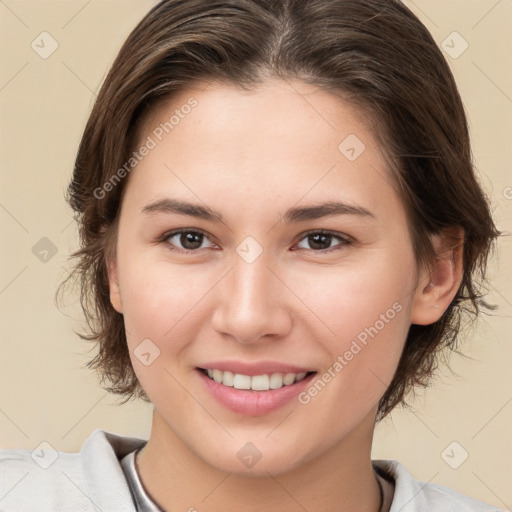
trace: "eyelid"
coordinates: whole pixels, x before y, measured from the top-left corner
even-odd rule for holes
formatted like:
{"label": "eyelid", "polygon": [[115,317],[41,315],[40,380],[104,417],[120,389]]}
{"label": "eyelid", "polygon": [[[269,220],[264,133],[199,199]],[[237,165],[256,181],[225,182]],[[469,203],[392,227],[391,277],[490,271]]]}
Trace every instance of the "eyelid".
{"label": "eyelid", "polygon": [[[298,250],[304,250],[311,253],[326,253],[340,250],[354,242],[352,238],[345,234],[323,229],[312,229],[304,232],[299,235],[294,245],[294,246],[310,235],[321,234],[331,236],[338,239],[340,243],[333,247],[325,249],[307,249],[301,248]],[[160,243],[167,242],[168,239],[176,235],[183,233],[195,233],[203,235],[207,239],[214,245],[217,245],[206,232],[198,228],[181,228],[169,231],[168,231],[157,238],[156,243]],[[169,243],[167,243],[170,249],[183,253],[199,253],[201,249],[190,250],[177,247]]]}
{"label": "eyelid", "polygon": [[300,250],[304,250],[311,253],[327,253],[342,249],[354,242],[353,238],[343,233],[340,233],[324,229],[313,229],[300,234],[295,245],[300,242],[305,238],[309,236],[317,234],[321,234],[331,236],[340,240],[339,244],[333,247],[325,249],[313,250],[315,249],[305,249],[301,248]]}
{"label": "eyelid", "polygon": [[180,229],[171,230],[164,233],[155,240],[156,243],[166,243],[169,249],[178,252],[190,254],[194,253],[198,254],[200,251],[199,249],[191,250],[177,247],[167,242],[168,239],[176,235],[184,233],[195,233],[203,235],[207,239],[214,245],[217,245],[206,232],[198,228],[178,228]]}

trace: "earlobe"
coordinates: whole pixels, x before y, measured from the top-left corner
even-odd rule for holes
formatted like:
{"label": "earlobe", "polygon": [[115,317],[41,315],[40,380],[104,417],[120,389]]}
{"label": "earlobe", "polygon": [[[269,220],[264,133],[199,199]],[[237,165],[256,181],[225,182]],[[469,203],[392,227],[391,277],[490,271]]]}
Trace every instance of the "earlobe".
{"label": "earlobe", "polygon": [[454,227],[445,230],[434,238],[433,242],[436,253],[436,257],[430,268],[422,270],[416,291],[411,316],[411,324],[428,325],[439,320],[449,306],[459,289],[463,273],[463,251],[464,233],[462,227]]}
{"label": "earlobe", "polygon": [[118,278],[117,265],[115,258],[111,260],[107,261],[107,269],[109,284],[109,292],[111,304],[118,313],[123,313],[121,297]]}

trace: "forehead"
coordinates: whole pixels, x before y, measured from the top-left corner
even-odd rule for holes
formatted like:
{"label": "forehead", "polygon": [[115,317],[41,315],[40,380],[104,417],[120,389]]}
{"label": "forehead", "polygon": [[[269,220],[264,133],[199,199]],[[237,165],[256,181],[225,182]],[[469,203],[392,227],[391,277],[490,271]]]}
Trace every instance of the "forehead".
{"label": "forehead", "polygon": [[368,119],[358,109],[330,93],[299,81],[269,80],[247,91],[233,84],[214,82],[197,84],[179,91],[167,101],[160,104],[147,115],[139,130],[139,146],[147,144],[153,147],[130,175],[130,196],[140,204],[147,199],[179,194],[182,198],[207,200],[225,208],[235,207],[266,198],[261,206],[268,210],[285,202],[296,202],[304,198],[314,201],[329,199],[369,205],[377,209],[398,201],[393,178],[377,142],[368,127]]}

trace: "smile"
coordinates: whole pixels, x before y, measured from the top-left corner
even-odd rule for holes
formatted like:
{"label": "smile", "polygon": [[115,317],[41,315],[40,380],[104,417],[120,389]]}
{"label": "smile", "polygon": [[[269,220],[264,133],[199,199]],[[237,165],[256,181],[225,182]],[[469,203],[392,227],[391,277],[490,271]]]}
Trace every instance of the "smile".
{"label": "smile", "polygon": [[243,390],[266,391],[280,388],[291,385],[304,379],[310,373],[316,373],[314,372],[288,373],[277,373],[257,375],[252,376],[215,369],[201,369],[205,375],[216,382],[228,387],[232,387],[239,390]]}

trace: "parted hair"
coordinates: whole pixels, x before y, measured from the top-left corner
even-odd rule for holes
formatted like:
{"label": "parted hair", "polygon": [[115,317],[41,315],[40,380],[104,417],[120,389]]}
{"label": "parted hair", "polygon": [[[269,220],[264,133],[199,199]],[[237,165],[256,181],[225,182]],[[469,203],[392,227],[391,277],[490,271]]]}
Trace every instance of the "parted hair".
{"label": "parted hair", "polygon": [[180,90],[200,81],[222,81],[251,89],[269,78],[298,79],[340,96],[365,114],[387,160],[405,209],[417,264],[428,265],[436,257],[431,237],[455,226],[464,228],[462,283],[449,307],[438,321],[429,325],[411,325],[394,378],[379,403],[378,419],[385,417],[397,404],[406,404],[407,393],[416,387],[428,386],[443,355],[459,348],[460,334],[482,311],[494,308],[484,300],[486,264],[499,233],[493,221],[488,200],[478,181],[473,164],[465,111],[450,68],[428,30],[414,14],[398,0],[163,0],[154,6],[127,37],[101,87],[82,136],[66,198],[78,223],[80,246],[71,256],[73,270],[61,286],[70,280],[78,282],[86,326],[78,335],[98,349],[86,366],[99,372],[105,389],[124,398],[123,403],[132,398],[149,399],[139,383],[130,361],[123,318],[110,303],[107,265],[115,250],[121,202],[129,174],[107,189],[103,187],[129,159],[138,141],[138,129],[148,112]]}

